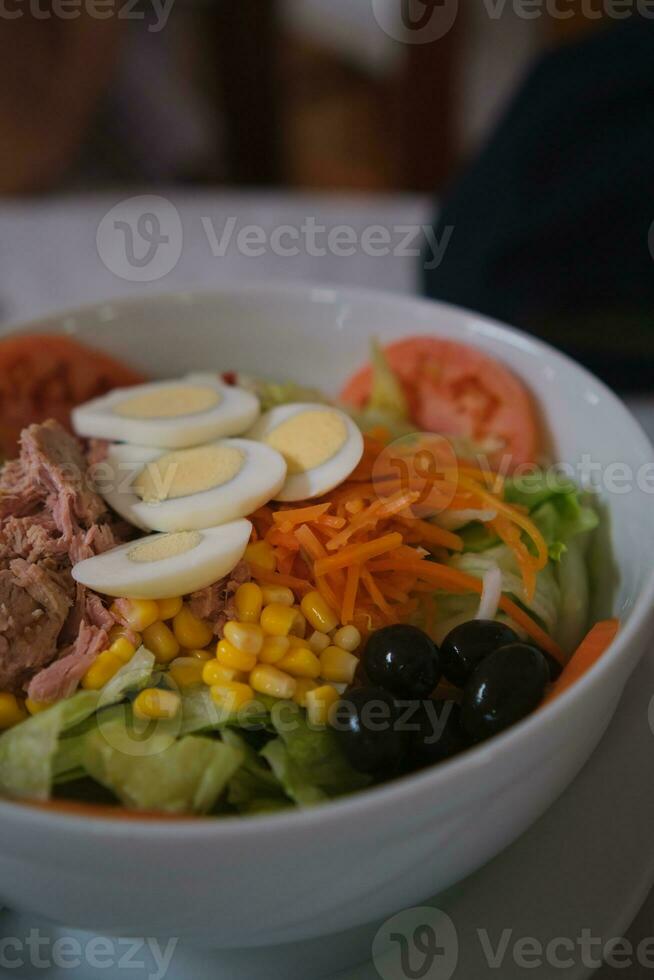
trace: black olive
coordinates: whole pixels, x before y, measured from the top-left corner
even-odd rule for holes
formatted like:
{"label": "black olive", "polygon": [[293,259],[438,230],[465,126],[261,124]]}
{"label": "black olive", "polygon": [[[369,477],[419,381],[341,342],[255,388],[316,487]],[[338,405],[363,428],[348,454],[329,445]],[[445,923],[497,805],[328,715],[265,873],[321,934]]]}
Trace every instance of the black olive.
{"label": "black olive", "polygon": [[525,643],[514,643],[495,650],[485,658],[476,668],[465,687],[462,708],[461,719],[464,731],[473,741],[480,741],[498,733],[523,718],[535,709],[541,701],[550,678],[548,665],[541,651]]}
{"label": "black olive", "polygon": [[464,687],[468,679],[481,660],[500,647],[518,642],[519,638],[513,630],[505,624],[491,620],[471,620],[456,627],[448,633],[441,646],[441,665],[444,676],[452,683],[459,687]]}
{"label": "black olive", "polygon": [[467,741],[461,726],[461,709],[455,701],[428,700],[417,703],[414,711],[407,713],[407,725],[411,729],[408,753],[408,762],[411,768],[419,768],[440,762],[457,754],[466,747]]}
{"label": "black olive", "polygon": [[407,743],[407,736],[398,730],[400,711],[392,695],[381,688],[368,687],[355,689],[346,693],[338,704],[332,719],[332,726],[351,765],[359,771],[377,776],[392,775],[398,771],[402,763]]}
{"label": "black olive", "polygon": [[398,624],[381,629],[371,634],[363,656],[364,669],[371,682],[384,688],[399,697],[420,699],[428,697],[436,687],[441,677],[439,651],[428,635],[417,627],[405,624]]}

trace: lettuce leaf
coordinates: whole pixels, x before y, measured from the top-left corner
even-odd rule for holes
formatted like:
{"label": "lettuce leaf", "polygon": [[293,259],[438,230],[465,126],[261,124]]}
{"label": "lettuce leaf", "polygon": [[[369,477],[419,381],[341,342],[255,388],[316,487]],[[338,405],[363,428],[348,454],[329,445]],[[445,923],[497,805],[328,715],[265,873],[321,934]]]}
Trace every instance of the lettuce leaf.
{"label": "lettuce leaf", "polygon": [[301,806],[310,805],[364,788],[372,783],[370,778],[354,770],[347,760],[331,729],[310,727],[301,709],[291,702],[283,702],[283,709],[272,713],[271,720],[280,737],[268,743],[261,752],[289,797]]}
{"label": "lettuce leaf", "polygon": [[61,739],[64,734],[89,718],[99,709],[122,700],[127,691],[145,686],[152,673],[155,657],[142,647],[134,656],[108,683],[101,691],[79,691],[70,697],[27,719],[0,736],[0,792],[18,798],[44,800],[49,797],[54,777],[79,766],[79,749],[75,747],[64,747],[63,756],[57,759]]}
{"label": "lettuce leaf", "polygon": [[595,530],[599,524],[598,512],[591,504],[591,495],[580,490],[575,484],[552,473],[540,471],[508,480],[505,485],[505,497],[508,502],[528,507],[531,518],[542,533],[548,546],[550,559],[559,562],[565,553],[571,539],[579,535]]}
{"label": "lettuce leaf", "polygon": [[551,562],[537,575],[535,594],[531,602],[526,603],[523,597],[522,578],[511,550],[506,545],[499,545],[478,554],[472,553],[458,555],[451,558],[449,564],[453,567],[482,579],[484,574],[496,565],[502,572],[503,592],[510,594],[524,606],[544,627],[547,631],[553,633],[558,621],[561,597],[559,587]]}
{"label": "lettuce leaf", "polygon": [[[148,740],[148,754],[130,754],[120,747],[120,732],[102,728],[87,734],[84,748],[83,767],[95,780],[112,791],[126,807],[172,813],[207,813],[214,807],[232,777],[243,762],[244,756],[240,750],[215,739],[190,735],[171,742],[166,733],[155,732]],[[117,721],[113,724],[117,726],[123,722]]]}
{"label": "lettuce leaf", "polygon": [[228,788],[227,802],[243,813],[253,813],[281,809],[292,805],[279,780],[263,757],[252,748],[243,737],[233,730],[228,728],[222,732],[222,740],[228,745],[239,750],[243,755],[243,763],[230,780]]}
{"label": "lettuce leaf", "polygon": [[416,431],[416,425],[411,421],[408,402],[402,385],[390,366],[382,348],[377,340],[373,340],[371,346],[371,362],[372,378],[370,398],[360,411],[349,411],[363,433],[380,426],[389,430],[393,438],[396,439]]}

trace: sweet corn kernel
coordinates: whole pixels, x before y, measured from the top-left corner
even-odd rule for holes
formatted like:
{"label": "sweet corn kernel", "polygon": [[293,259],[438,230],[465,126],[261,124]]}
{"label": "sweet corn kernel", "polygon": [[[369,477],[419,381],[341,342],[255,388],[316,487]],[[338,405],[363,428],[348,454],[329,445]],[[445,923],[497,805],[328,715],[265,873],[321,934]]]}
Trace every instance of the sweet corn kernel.
{"label": "sweet corn kernel", "polygon": [[223,639],[217,644],[216,657],[219,663],[226,667],[239,671],[249,672],[255,667],[257,660],[256,655],[245,652],[234,647],[227,639]]}
{"label": "sweet corn kernel", "polygon": [[119,637],[113,641],[108,651],[115,654],[125,663],[127,663],[131,660],[135,653],[135,648],[129,640],[124,637]]}
{"label": "sweet corn kernel", "polygon": [[212,641],[213,631],[209,625],[196,617],[191,611],[187,605],[183,605],[173,620],[173,630],[178,643],[186,649],[199,649],[205,647]]}
{"label": "sweet corn kernel", "polygon": [[264,541],[260,541],[248,545],[246,549],[244,557],[247,562],[250,562],[268,571],[276,571],[276,561],[273,549],[269,543]]}
{"label": "sweet corn kernel", "polygon": [[291,589],[285,586],[269,585],[262,585],[263,605],[274,604],[272,603],[289,606],[293,606],[295,602],[295,598]]}
{"label": "sweet corn kernel", "polygon": [[83,676],[81,682],[81,686],[87,690],[99,690],[124,666],[124,662],[116,653],[106,650],[98,655],[96,659]]}
{"label": "sweet corn kernel", "polygon": [[123,638],[125,638],[136,650],[141,646],[142,640],[141,634],[137,632],[119,624],[115,624],[110,630],[108,635],[109,639],[112,643],[116,640]]}
{"label": "sweet corn kernel", "polygon": [[203,671],[205,664],[201,661],[192,657],[187,657],[183,658],[178,658],[170,663],[169,674],[179,688],[186,688],[201,683],[203,679]]}
{"label": "sweet corn kernel", "polygon": [[0,692],[0,730],[5,730],[10,728],[22,721],[27,717],[27,712],[21,702],[12,694],[8,692]]}
{"label": "sweet corn kernel", "polygon": [[214,659],[214,655],[212,651],[208,649],[195,649],[186,651],[186,656],[191,657],[203,662],[209,661]]}
{"label": "sweet corn kernel", "polygon": [[173,719],[179,711],[181,704],[181,698],[176,692],[154,688],[146,688],[138,694],[133,703],[133,712],[136,717],[145,720],[166,720]]}
{"label": "sweet corn kernel", "polygon": [[319,677],[321,673],[321,666],[320,662],[314,653],[306,647],[291,649],[285,657],[278,663],[278,668],[290,674],[291,676],[296,677],[315,679]]}
{"label": "sweet corn kernel", "polygon": [[324,651],[332,642],[329,636],[325,633],[315,630],[308,639],[308,645],[311,650],[318,655]]}
{"label": "sweet corn kernel", "polygon": [[238,711],[254,699],[254,693],[251,687],[247,684],[236,682],[228,682],[211,686],[210,691],[214,703],[231,713],[234,713]]}
{"label": "sweet corn kernel", "polygon": [[171,598],[157,600],[159,611],[159,619],[166,621],[174,618],[181,609],[183,604],[181,597],[175,597]]}
{"label": "sweet corn kernel", "polygon": [[159,619],[159,608],[155,600],[141,600],[119,599],[110,606],[110,611],[118,621],[135,631],[141,632]]}
{"label": "sweet corn kernel", "polygon": [[291,699],[296,691],[296,680],[288,674],[281,671],[271,665],[263,665],[255,668],[250,674],[249,681],[252,688],[257,692],[281,699]]}
{"label": "sweet corn kernel", "polygon": [[332,707],[339,699],[339,693],[330,685],[324,685],[307,692],[305,697],[306,703],[307,716],[309,723],[318,726],[323,726],[328,723],[330,711]]}
{"label": "sweet corn kernel", "polygon": [[293,607],[295,611],[296,615],[294,622],[291,628],[291,634],[302,639],[305,637],[307,626],[307,620],[299,607]]}
{"label": "sweet corn kernel", "polygon": [[258,623],[263,603],[263,599],[262,590],[259,585],[253,582],[250,582],[240,585],[235,594],[234,599],[236,614],[238,620],[244,623]]}
{"label": "sweet corn kernel", "polygon": [[275,664],[285,656],[290,648],[290,637],[278,636],[266,636],[261,650],[259,654],[259,661],[264,664]]}
{"label": "sweet corn kernel", "polygon": [[25,701],[25,706],[30,715],[37,714],[45,710],[51,706],[51,704],[47,702],[41,702],[35,701],[27,697]]}
{"label": "sweet corn kernel", "polygon": [[293,608],[273,602],[272,604],[265,606],[261,614],[260,624],[265,634],[276,636],[288,636],[296,620],[297,611]]}
{"label": "sweet corn kernel", "polygon": [[233,668],[225,666],[214,658],[208,662],[202,665],[202,679],[205,684],[209,686],[224,684],[242,680],[245,675],[241,672]]}
{"label": "sweet corn kernel", "polygon": [[296,684],[296,690],[293,699],[297,704],[306,709],[306,699],[308,692],[312,691],[318,688],[318,684],[314,680],[307,678],[298,678]]}
{"label": "sweet corn kernel", "polygon": [[308,641],[304,638],[294,634],[289,634],[288,638],[289,644],[289,649],[303,649],[308,647]]}
{"label": "sweet corn kernel", "polygon": [[351,653],[337,646],[330,646],[320,655],[320,663],[322,676],[325,680],[340,683],[351,683],[359,663],[358,658]]}
{"label": "sweet corn kernel", "polygon": [[158,663],[170,663],[179,653],[180,649],[180,645],[175,635],[168,625],[161,621],[158,621],[145,629],[143,632],[143,643],[148,650],[155,655],[155,658]]}
{"label": "sweet corn kernel", "polygon": [[241,623],[234,621],[226,622],[224,629],[224,636],[227,641],[238,650],[244,653],[256,656],[258,655],[263,645],[264,635],[262,628],[258,623]]}
{"label": "sweet corn kernel", "polygon": [[355,626],[351,625],[346,625],[337,630],[333,635],[333,644],[349,652],[353,652],[358,649],[361,644],[362,640],[361,634]]}
{"label": "sweet corn kernel", "polygon": [[303,597],[301,604],[302,611],[313,628],[324,633],[328,633],[338,626],[338,618],[319,592],[313,590]]}

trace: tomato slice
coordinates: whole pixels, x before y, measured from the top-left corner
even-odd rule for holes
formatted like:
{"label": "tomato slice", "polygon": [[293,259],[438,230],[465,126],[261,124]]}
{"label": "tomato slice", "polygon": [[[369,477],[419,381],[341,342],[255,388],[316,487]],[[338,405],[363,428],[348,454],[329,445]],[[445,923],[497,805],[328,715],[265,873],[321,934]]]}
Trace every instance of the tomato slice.
{"label": "tomato slice", "polygon": [[[400,380],[406,393],[413,422],[423,430],[455,437],[464,437],[483,444],[488,440],[499,441],[501,445],[487,453],[491,463],[498,464],[504,457],[510,469],[520,464],[534,461],[538,453],[540,438],[540,428],[537,413],[529,392],[520,380],[501,363],[472,347],[448,340],[418,336],[395,342],[384,349],[388,362]],[[372,369],[368,365],[355,374],[342,389],[341,398],[345,403],[361,408],[371,394]]]}
{"label": "tomato slice", "polygon": [[117,387],[133,385],[145,380],[143,375],[103,352],[85,346],[69,337],[50,334],[12,335],[0,341],[0,453],[8,458],[15,455],[20,431],[29,424],[52,417],[70,429],[70,412],[73,407]]}

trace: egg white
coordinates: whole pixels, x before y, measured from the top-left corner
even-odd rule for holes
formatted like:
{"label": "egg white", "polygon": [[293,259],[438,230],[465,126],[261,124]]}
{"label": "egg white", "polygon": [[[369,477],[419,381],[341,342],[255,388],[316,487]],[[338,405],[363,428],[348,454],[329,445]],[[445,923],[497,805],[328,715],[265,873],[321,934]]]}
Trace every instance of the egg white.
{"label": "egg white", "polygon": [[292,502],[318,497],[328,492],[346,480],[361,460],[364,448],[363,438],[360,430],[349,416],[340,410],[324,404],[296,403],[275,407],[261,416],[247,434],[249,438],[263,443],[277,427],[292,417],[308,412],[319,411],[329,411],[339,416],[344,424],[347,434],[346,440],[333,456],[320,465],[296,474],[289,473],[283,486],[274,499],[284,502]]}
{"label": "egg white", "polygon": [[103,595],[136,599],[163,599],[187,594],[212,584],[227,575],[242,558],[250,537],[252,526],[248,520],[241,519],[219,526],[198,531],[199,542],[192,548],[180,554],[153,561],[135,561],[129,557],[136,547],[161,539],[166,535],[154,534],[77,563],[72,570],[73,579]]}
{"label": "egg white", "polygon": [[212,445],[233,447],[242,453],[244,460],[242,468],[232,479],[218,487],[185,496],[154,503],[146,503],[134,492],[133,483],[146,465],[166,455],[168,451],[127,445],[114,445],[109,447],[102,480],[96,478],[95,487],[105,500],[119,515],[140,529],[165,532],[203,529],[236,520],[246,516],[275,497],[283,485],[286,477],[286,464],[282,456],[272,448],[255,441],[244,439],[216,440]]}
{"label": "egg white", "polygon": [[[192,447],[218,438],[242,434],[254,423],[260,412],[258,399],[251,393],[238,387],[223,384],[216,376],[207,374],[188,378],[159,381],[133,387],[113,390],[110,394],[92,400],[74,409],[72,413],[73,427],[77,435],[164,449],[176,449]],[[117,414],[116,410],[121,403],[135,397],[179,385],[206,388],[214,391],[220,398],[218,404],[202,411],[170,418],[149,418],[127,417]]]}

